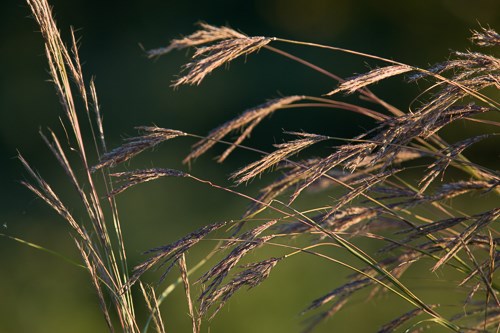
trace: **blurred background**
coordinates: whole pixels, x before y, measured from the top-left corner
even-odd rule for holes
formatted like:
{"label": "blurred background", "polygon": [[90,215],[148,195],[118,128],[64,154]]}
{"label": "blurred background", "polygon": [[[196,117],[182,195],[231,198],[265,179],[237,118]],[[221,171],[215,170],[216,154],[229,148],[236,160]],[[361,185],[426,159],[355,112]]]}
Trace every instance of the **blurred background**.
{"label": "blurred background", "polygon": [[[80,41],[80,56],[87,79],[95,75],[108,147],[116,147],[124,138],[136,135],[135,126],[154,124],[203,135],[211,129],[248,108],[282,95],[301,94],[321,95],[337,87],[335,82],[299,64],[265,50],[234,62],[226,69],[218,69],[198,87],[182,87],[174,91],[170,86],[190,52],[176,52],[156,60],[148,60],[142,50],[165,46],[169,40],[195,31],[195,22],[202,21],[215,25],[229,25],[250,35],[276,36],[343,47],[390,58],[414,65],[425,66],[446,59],[450,50],[464,50],[470,47],[470,29],[479,29],[479,24],[500,29],[500,2],[493,0],[375,1],[322,0],[180,1],[146,0],[142,1],[52,0],[54,11],[60,29],[67,38],[70,25],[75,27]],[[79,260],[67,226],[59,217],[19,183],[26,175],[16,157],[18,149],[53,186],[78,216],[83,216],[77,200],[58,165],[38,135],[39,129],[51,128],[64,137],[59,119],[62,112],[49,78],[42,38],[25,2],[8,0],[2,4],[0,56],[2,69],[0,95],[0,232],[44,246],[74,260]],[[106,332],[106,327],[87,273],[59,258],[0,236],[0,332],[76,332]],[[171,242],[205,224],[239,217],[248,203],[238,198],[183,179],[168,179],[134,188],[119,197],[124,234],[132,265],[138,263],[144,250]],[[294,258],[274,271],[269,281],[251,292],[240,292],[203,331],[214,332],[300,332],[304,318],[298,315],[311,301],[336,287],[349,272],[336,266],[323,265],[317,260]],[[282,130],[301,130],[350,137],[374,125],[369,120],[343,111],[291,111],[278,113],[259,127],[249,144],[265,149],[282,138]],[[389,310],[378,305],[386,299],[366,303],[361,297],[320,328],[317,332],[361,332],[388,322],[407,308],[396,299]],[[305,47],[274,44],[279,47],[344,77],[363,72],[379,63],[353,56]],[[182,138],[167,143],[132,162],[126,168],[158,166],[186,170],[181,161],[195,141]],[[224,184],[228,173],[256,157],[253,153],[239,152],[221,166],[213,160],[219,149],[198,160],[192,167],[192,174]],[[415,85],[403,85],[398,77],[376,86],[374,92],[405,111],[421,89]],[[171,332],[188,332],[190,324],[182,290],[177,290],[164,308],[167,330]],[[477,145],[475,159],[491,165],[497,157],[491,142]],[[479,130],[474,123],[446,134],[450,138]],[[420,292],[432,299],[435,289]],[[192,252],[193,262],[204,253]],[[449,291],[445,280],[439,290]],[[247,191],[255,191],[255,183]]]}

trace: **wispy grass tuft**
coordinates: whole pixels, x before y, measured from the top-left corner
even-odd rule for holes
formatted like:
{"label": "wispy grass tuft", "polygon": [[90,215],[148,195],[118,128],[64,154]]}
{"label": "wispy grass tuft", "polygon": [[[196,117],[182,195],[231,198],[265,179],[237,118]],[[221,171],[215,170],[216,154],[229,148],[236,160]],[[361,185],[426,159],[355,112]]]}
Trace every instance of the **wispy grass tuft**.
{"label": "wispy grass tuft", "polygon": [[[172,40],[168,46],[147,52],[152,58],[177,50],[196,47],[195,54],[173,86],[198,85],[213,71],[237,58],[262,50],[277,53],[332,79],[337,88],[325,87],[325,96],[292,95],[270,100],[247,110],[204,136],[155,126],[136,127],[141,133],[108,152],[94,81],[84,81],[73,30],[70,50],[63,43],[46,0],[27,0],[44,38],[50,73],[70,128],[70,147],[63,147],[55,131],[40,134],[79,196],[87,214],[83,217],[73,217],[71,206],[75,203],[66,203],[20,154],[19,159],[33,181],[22,183],[57,212],[73,229],[73,237],[98,298],[99,304],[110,332],[146,332],[151,321],[158,332],[165,332],[165,327],[160,309],[165,297],[178,285],[183,284],[193,333],[201,332],[202,320],[210,320],[243,288],[251,289],[265,282],[290,257],[296,255],[320,257],[328,265],[340,265],[353,271],[343,285],[325,285],[324,295],[312,295],[302,314],[312,314],[304,329],[310,331],[343,309],[361,291],[370,289],[369,298],[381,292],[389,292],[407,303],[411,308],[380,328],[378,332],[411,331],[420,322],[434,323],[454,332],[497,332],[500,326],[498,277],[496,272],[500,259],[498,230],[500,181],[498,172],[469,160],[462,154],[482,140],[498,140],[498,122],[479,118],[499,113],[500,107],[498,100],[500,60],[493,55],[470,51],[453,53],[447,61],[425,69],[367,54],[335,47],[271,37],[251,37],[230,28],[199,23],[201,29],[186,37]],[[250,206],[238,220],[208,224],[172,243],[145,251],[148,258],[129,270],[115,196],[139,184],[167,177],[179,177],[189,179],[248,200]],[[269,152],[242,145],[256,127],[275,111],[296,108],[320,107],[351,111],[374,121],[374,128],[352,138],[335,138],[325,135],[286,130],[295,139],[274,145],[275,151]],[[183,162],[190,163],[216,145],[224,145],[226,149],[217,162],[222,162],[232,153],[245,149],[258,154],[255,161],[239,168],[229,177],[240,189],[219,185],[198,175],[164,167],[109,172],[132,158],[163,142],[182,136],[197,140]],[[404,273],[417,262],[428,267],[426,278],[433,279],[433,273],[446,267],[460,276],[458,286],[468,295],[464,302],[455,305],[458,315],[450,315],[441,306],[429,303],[405,284]],[[347,80],[279,48],[280,43],[327,49],[387,64]],[[426,80],[430,85],[408,111],[399,110],[370,91],[368,86],[402,74],[409,83]],[[440,136],[442,129],[458,122],[474,121],[484,127],[484,133],[455,142],[447,142]],[[179,279],[158,296],[155,290],[142,281],[147,270],[162,269],[159,285],[177,264],[180,271]],[[500,47],[500,37],[492,28],[479,28],[470,39],[479,47]],[[186,259],[188,251],[202,241],[215,242],[214,250],[190,269]],[[142,331],[137,325],[133,287],[140,285],[149,317]],[[493,204],[479,212],[461,206],[451,199],[465,195],[476,202],[488,196]],[[325,191],[330,203],[321,205],[305,200],[301,203],[310,207],[298,209],[295,201],[335,187],[335,197]],[[356,94],[373,104],[372,108],[332,99],[341,93]],[[319,156],[308,156],[308,147],[327,140],[336,141],[337,145],[323,149]],[[242,185],[252,180],[259,183],[260,194],[255,197],[246,194]],[[74,146],[79,158],[77,169],[68,160],[66,152]],[[353,260],[337,259],[327,248],[338,248]],[[265,172],[278,175],[269,184],[255,179]],[[81,133],[81,120],[89,123],[91,139]],[[210,267],[204,266],[216,251],[222,257]],[[460,178],[452,180],[446,176],[449,168],[457,169]],[[76,110],[75,96],[82,98],[83,110]],[[225,141],[229,134],[239,132],[234,141]],[[206,270],[193,280],[193,273],[202,267]],[[251,261],[257,252],[267,258]],[[193,285],[201,286],[196,298]],[[291,245],[300,237],[302,246]],[[274,248],[272,256],[266,251]]]}

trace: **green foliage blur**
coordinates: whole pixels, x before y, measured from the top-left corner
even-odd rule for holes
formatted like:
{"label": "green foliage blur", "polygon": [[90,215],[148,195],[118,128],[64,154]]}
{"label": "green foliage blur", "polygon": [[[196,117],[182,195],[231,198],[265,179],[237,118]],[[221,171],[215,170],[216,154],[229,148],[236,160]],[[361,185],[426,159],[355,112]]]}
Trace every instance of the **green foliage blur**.
{"label": "green foliage blur", "polygon": [[[323,94],[335,88],[335,83],[305,67],[264,50],[232,64],[228,70],[217,70],[198,87],[182,87],[175,91],[169,85],[188,58],[185,52],[174,53],[154,61],[146,59],[143,50],[164,46],[169,40],[194,31],[194,23],[201,20],[214,25],[229,25],[250,35],[276,36],[339,46],[382,56],[419,66],[425,66],[446,59],[450,49],[463,50],[469,47],[470,30],[482,25],[500,29],[500,2],[493,0],[377,1],[320,0],[182,1],[139,1],[53,0],[52,4],[61,33],[67,37],[70,25],[76,28],[80,41],[80,54],[87,80],[95,76],[109,148],[117,146],[122,138],[135,135],[134,126],[154,124],[198,134],[203,134],[233,116],[270,98],[292,94]],[[38,135],[39,128],[52,128],[64,137],[59,118],[63,116],[48,74],[42,39],[24,1],[2,2],[0,56],[2,68],[0,95],[0,232],[35,243],[75,260],[79,258],[69,235],[70,230],[61,219],[18,182],[26,177],[15,156],[17,148],[63,196],[63,200],[78,214],[81,208],[62,171]],[[106,327],[87,274],[82,270],[56,257],[0,236],[0,332],[11,333],[106,332]],[[136,187],[118,198],[126,243],[132,265],[143,259],[142,251],[174,241],[203,224],[239,217],[247,203],[239,198],[181,179],[170,179]],[[203,331],[214,332],[299,332],[304,318],[298,315],[310,301],[334,288],[349,273],[344,269],[306,258],[296,258],[277,269],[263,285],[249,292],[240,292]],[[282,130],[301,130],[349,137],[372,125],[361,117],[343,112],[320,111],[313,116],[294,111],[274,116],[261,127],[249,143],[264,149],[278,141]],[[325,325],[321,325],[316,332],[361,332],[376,328],[400,314],[405,305],[388,297],[391,306],[383,307],[359,298]],[[368,70],[366,59],[320,50],[286,45],[284,49],[344,77]],[[166,144],[134,161],[128,166],[186,168],[181,162],[193,141],[183,138]],[[211,160],[215,153],[208,154],[191,167],[194,174],[223,184],[229,172],[256,156],[246,152],[237,153],[222,166]],[[179,287],[171,296],[163,310],[168,332],[188,332],[190,325],[183,292]],[[395,79],[374,88],[376,94],[405,110],[420,90]],[[478,145],[478,162],[490,163],[492,147]],[[187,259],[193,262],[210,246],[203,245]],[[453,293],[452,287],[444,281],[439,292]],[[436,290],[418,290],[422,296],[432,298]],[[447,134],[452,137],[465,130],[474,131],[474,125]],[[172,281],[170,277],[160,288]]]}

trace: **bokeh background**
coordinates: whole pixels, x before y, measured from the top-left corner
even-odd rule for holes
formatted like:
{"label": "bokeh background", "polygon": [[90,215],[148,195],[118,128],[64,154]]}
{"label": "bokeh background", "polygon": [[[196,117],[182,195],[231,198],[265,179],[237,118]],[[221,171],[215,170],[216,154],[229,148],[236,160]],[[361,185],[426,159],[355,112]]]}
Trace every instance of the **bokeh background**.
{"label": "bokeh background", "polygon": [[[202,20],[215,25],[227,24],[250,35],[276,36],[349,48],[423,66],[446,59],[450,49],[463,50],[469,47],[470,29],[478,29],[479,23],[500,29],[500,2],[492,0],[377,1],[320,0],[182,1],[141,1],[53,0],[54,11],[64,37],[72,24],[81,40],[80,54],[87,78],[95,77],[109,147],[117,146],[122,138],[135,135],[134,126],[151,124],[202,134],[231,117],[270,98],[292,94],[321,95],[335,87],[335,83],[305,67],[264,50],[231,64],[228,70],[218,69],[198,87],[182,87],[175,91],[169,87],[181,65],[187,61],[187,52],[174,53],[154,61],[147,59],[142,50],[164,46],[170,39],[193,32],[195,22]],[[62,113],[48,75],[41,37],[24,1],[5,0],[0,13],[0,62],[2,70],[0,92],[0,232],[38,244],[76,260],[78,255],[69,236],[70,230],[59,217],[19,184],[26,176],[15,157],[17,148],[54,186],[68,202],[73,202],[76,216],[81,210],[61,171],[38,135],[39,128],[52,128],[62,135],[59,119]],[[87,275],[84,271],[56,257],[0,236],[0,332],[76,332],[105,332],[106,328]],[[140,186],[119,197],[125,238],[132,264],[141,260],[141,252],[149,248],[169,243],[204,224],[238,217],[247,203],[240,199],[185,180],[168,180]],[[203,330],[213,332],[299,332],[304,317],[297,316],[311,300],[326,293],[342,281],[348,272],[336,266],[325,265],[317,260],[296,258],[274,270],[270,280],[248,293],[242,292]],[[344,112],[323,111],[278,113],[262,125],[250,143],[264,149],[281,138],[281,130],[306,130],[338,136],[351,136],[372,125],[364,119]],[[359,297],[341,313],[319,328],[317,332],[361,332],[382,324],[401,313],[405,306],[396,300],[384,307],[385,298],[368,303]],[[376,64],[360,58],[318,49],[283,45],[285,49],[342,76],[359,73]],[[164,144],[153,153],[145,154],[129,166],[187,168],[180,163],[193,141],[182,139]],[[212,160],[217,151],[201,159],[191,167],[194,174],[223,184],[229,172],[256,155],[241,152],[220,166]],[[180,289],[173,294],[164,309],[168,332],[189,332],[189,322],[183,294]],[[405,110],[419,91],[418,86],[406,86],[396,79],[375,87],[375,93]],[[476,157],[486,163],[494,163],[491,145],[478,145]],[[436,290],[426,289],[419,294],[432,298]],[[452,293],[445,280],[439,290]],[[193,251],[193,262],[204,253]],[[465,130],[475,131],[473,124]]]}

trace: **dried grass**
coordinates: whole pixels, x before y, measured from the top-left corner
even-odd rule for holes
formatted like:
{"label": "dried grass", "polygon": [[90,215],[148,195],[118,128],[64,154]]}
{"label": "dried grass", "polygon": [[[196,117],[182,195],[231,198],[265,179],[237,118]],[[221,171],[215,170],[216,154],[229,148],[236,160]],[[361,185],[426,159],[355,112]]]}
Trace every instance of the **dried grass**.
{"label": "dried grass", "polygon": [[[215,27],[202,22],[199,30],[187,37],[175,39],[166,47],[147,52],[152,58],[174,50],[196,47],[192,61],[185,66],[185,74],[174,82],[174,86],[199,84],[207,75],[237,58],[265,49],[290,58],[339,82],[339,87],[326,95],[342,92],[356,93],[383,109],[385,113],[325,97],[296,95],[278,98],[248,110],[202,137],[189,133],[152,126],[138,127],[142,135],[125,140],[124,144],[108,152],[94,82],[86,88],[73,32],[71,51],[63,43],[46,0],[27,0],[43,35],[51,75],[69,124],[83,174],[76,173],[54,131],[43,138],[78,194],[87,213],[86,219],[77,218],[46,181],[19,154],[19,159],[33,181],[23,183],[58,213],[73,229],[73,236],[97,294],[109,331],[140,332],[137,322],[132,287],[150,269],[164,269],[159,282],[178,264],[194,333],[200,332],[203,317],[212,318],[242,287],[253,288],[266,281],[277,264],[294,255],[322,257],[326,265],[337,264],[354,271],[344,285],[328,287],[331,291],[313,300],[303,313],[315,312],[304,329],[309,331],[342,309],[359,291],[370,288],[370,297],[383,291],[392,293],[414,308],[381,327],[379,332],[391,332],[402,326],[412,331],[411,321],[418,317],[456,332],[494,332],[500,325],[497,268],[500,260],[498,231],[499,205],[473,214],[450,200],[465,194],[478,201],[487,196],[498,198],[500,181],[499,173],[468,160],[462,153],[481,140],[498,139],[498,133],[486,133],[450,144],[439,136],[441,129],[459,121],[474,120],[486,126],[499,126],[496,122],[476,120],[475,116],[499,112],[499,104],[485,88],[500,90],[500,59],[480,52],[454,52],[449,60],[428,69],[422,69],[386,59],[340,48],[270,37],[251,37],[227,27]],[[251,205],[241,220],[209,224],[172,243],[144,252],[150,257],[129,271],[115,196],[136,185],[164,177],[188,178],[247,199]],[[276,151],[269,153],[246,147],[241,144],[265,118],[280,109],[317,106],[349,110],[377,121],[373,129],[330,149],[323,156],[294,160],[296,154],[321,141],[340,138],[290,131],[297,139],[275,145]],[[269,184],[260,186],[260,196],[254,197],[185,172],[166,168],[155,168],[109,173],[110,169],[163,142],[180,136],[200,139],[183,162],[189,163],[217,144],[228,145],[219,162],[238,149],[249,149],[260,154],[258,159],[234,172],[231,177],[238,186],[254,179],[266,171],[282,174]],[[440,306],[428,304],[405,285],[402,279],[409,266],[432,260],[432,272],[447,266],[463,276],[458,286],[469,293],[463,304],[473,306],[475,310],[452,317],[442,315]],[[270,46],[270,42],[298,44],[338,51],[383,61],[388,65],[346,80],[291,54]],[[368,87],[387,78],[412,72],[407,81],[432,80],[432,86],[419,97],[420,103],[407,112],[399,110],[373,94]],[[196,280],[203,289],[195,301],[186,258],[187,251],[216,231],[225,233],[213,250],[225,255]],[[296,198],[334,187],[341,193],[329,204],[300,211],[294,207]],[[166,331],[159,308],[162,300],[141,282],[146,306],[158,332]],[[491,27],[473,31],[472,41],[478,46],[499,47],[500,37]],[[87,146],[80,129],[80,113],[89,121],[97,164],[89,166]],[[283,255],[240,265],[251,253],[261,252],[270,246],[282,249]],[[340,248],[353,258],[353,263],[343,261],[321,251],[327,247]],[[375,240],[383,244],[378,251],[366,252],[354,239]],[[418,168],[420,182],[413,182],[399,175]],[[445,176],[449,167],[461,171],[462,179],[451,181]],[[76,112],[73,93],[83,97],[83,112]],[[95,184],[97,176],[102,177],[107,193],[102,193]],[[305,241],[305,247],[293,247],[290,242],[299,237]],[[240,131],[234,142],[223,141],[229,134]],[[119,319],[119,329],[111,318],[116,315]],[[288,204],[279,200],[287,196]],[[205,263],[212,253],[198,264]]]}

